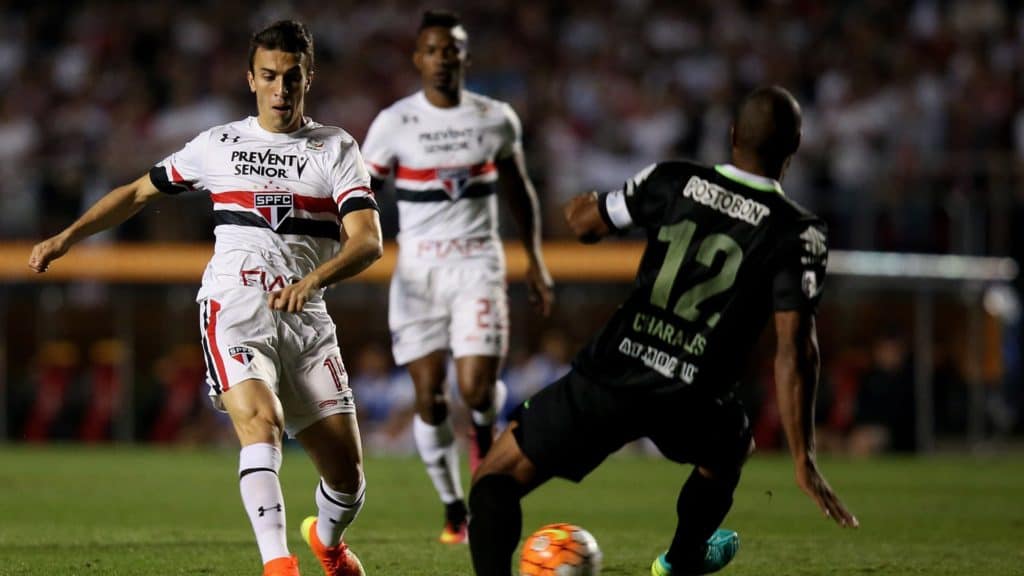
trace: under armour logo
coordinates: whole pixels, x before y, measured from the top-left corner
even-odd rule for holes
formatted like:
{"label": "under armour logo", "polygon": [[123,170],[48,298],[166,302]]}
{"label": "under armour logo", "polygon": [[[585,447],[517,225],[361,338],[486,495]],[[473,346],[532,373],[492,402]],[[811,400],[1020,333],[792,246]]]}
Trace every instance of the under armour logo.
{"label": "under armour logo", "polygon": [[222,138],[221,136],[220,142],[225,142],[231,139],[232,143],[236,143],[240,140],[240,136],[236,135],[232,137],[227,133],[222,133]]}
{"label": "under armour logo", "polygon": [[414,115],[410,115],[402,114],[402,124],[414,123],[418,123],[418,116]]}
{"label": "under armour logo", "polygon": [[275,510],[279,513],[283,511],[283,507],[281,503],[279,503],[274,506],[269,507],[265,508],[262,506],[258,507],[259,517],[264,517],[265,513],[271,511]]}

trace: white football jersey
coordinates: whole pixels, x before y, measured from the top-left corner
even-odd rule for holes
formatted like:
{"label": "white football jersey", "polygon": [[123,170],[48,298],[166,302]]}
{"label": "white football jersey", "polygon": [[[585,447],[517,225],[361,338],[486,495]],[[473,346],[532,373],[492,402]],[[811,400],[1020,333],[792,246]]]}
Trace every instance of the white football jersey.
{"label": "white football jersey", "polygon": [[370,179],[354,139],[342,129],[321,125],[310,120],[295,133],[273,133],[262,128],[254,116],[243,120],[211,128],[156,165],[149,174],[157,189],[173,194],[193,189],[209,193],[213,204],[216,242],[215,252],[204,273],[199,300],[218,288],[251,286],[272,292],[305,276],[340,250],[341,218],[351,211],[377,208],[370,186]]}
{"label": "white football jersey", "polygon": [[398,203],[400,232],[398,236],[400,264],[416,260],[489,258],[504,262],[498,229],[496,186],[498,175],[495,159],[509,157],[521,148],[521,126],[515,112],[505,103],[471,92],[463,91],[460,105],[452,108],[438,108],[429,102],[422,90],[398,101],[377,115],[362,146],[370,173],[381,180],[393,176]]}

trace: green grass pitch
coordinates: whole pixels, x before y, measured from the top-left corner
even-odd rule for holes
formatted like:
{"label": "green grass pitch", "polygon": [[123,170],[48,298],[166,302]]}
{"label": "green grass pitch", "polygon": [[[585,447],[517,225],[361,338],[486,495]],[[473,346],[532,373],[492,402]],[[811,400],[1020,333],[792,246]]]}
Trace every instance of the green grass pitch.
{"label": "green grass pitch", "polygon": [[[231,450],[67,447],[0,447],[0,575],[259,575],[261,563],[238,495],[236,479],[237,453]],[[791,466],[783,456],[756,455],[750,462],[725,525],[741,532],[741,552],[723,575],[1024,575],[1024,459],[951,457],[855,461],[825,459],[821,464],[829,480],[863,523],[859,531],[841,530],[822,517],[793,484]],[[524,527],[527,532],[552,521],[578,522],[595,535],[605,554],[604,575],[644,575],[653,557],[666,546],[674,526],[674,501],[689,469],[655,459],[622,456],[614,457],[579,486],[556,480],[524,500]],[[409,458],[370,458],[365,465],[369,482],[367,504],[347,537],[371,576],[441,576],[471,574],[467,547],[444,547],[435,541],[441,527],[441,509],[419,461]],[[287,504],[290,544],[307,576],[321,572],[296,531],[303,517],[313,512],[314,471],[301,450],[288,450],[282,475]]]}

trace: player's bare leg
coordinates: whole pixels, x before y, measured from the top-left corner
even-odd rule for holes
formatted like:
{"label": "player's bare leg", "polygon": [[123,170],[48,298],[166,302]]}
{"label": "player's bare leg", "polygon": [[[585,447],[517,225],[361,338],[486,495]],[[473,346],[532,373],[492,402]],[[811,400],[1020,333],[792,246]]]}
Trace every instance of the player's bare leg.
{"label": "player's bare leg", "polygon": [[241,445],[239,469],[239,482],[243,505],[250,519],[260,551],[266,574],[298,574],[297,565],[289,553],[286,540],[286,520],[283,495],[281,491],[278,475],[282,460],[281,445],[284,423],[282,407],[277,397],[263,381],[252,379],[237,383],[219,397],[230,416]]}
{"label": "player's bare leg", "polygon": [[344,532],[359,513],[364,503],[365,485],[362,467],[362,458],[360,434],[355,414],[332,414],[299,432],[296,437],[310,457],[321,476],[315,491],[315,498],[318,508],[318,515],[309,517],[302,524],[302,536],[309,544],[328,576],[346,576],[363,574],[361,563],[343,541]]}
{"label": "player's bare leg", "polygon": [[445,526],[439,539],[444,543],[465,543],[467,511],[461,480],[458,451],[445,394],[448,354],[446,350],[437,350],[409,363],[407,367],[413,380],[416,392],[416,416],[414,420],[414,436],[419,454],[445,508]]}
{"label": "player's bare leg", "polygon": [[474,474],[470,497],[471,521],[469,526],[471,555],[475,572],[478,576],[511,576],[512,556],[521,536],[522,524],[521,498],[548,480],[551,476],[539,472],[535,466],[521,450],[512,432],[518,424],[514,422],[499,435],[490,451]]}
{"label": "player's bare leg", "polygon": [[463,400],[471,410],[473,430],[473,441],[470,454],[470,469],[474,470],[490,449],[493,442],[494,428],[495,423],[507,396],[507,391],[498,377],[501,366],[502,358],[495,356],[464,356],[455,359],[459,387]]}

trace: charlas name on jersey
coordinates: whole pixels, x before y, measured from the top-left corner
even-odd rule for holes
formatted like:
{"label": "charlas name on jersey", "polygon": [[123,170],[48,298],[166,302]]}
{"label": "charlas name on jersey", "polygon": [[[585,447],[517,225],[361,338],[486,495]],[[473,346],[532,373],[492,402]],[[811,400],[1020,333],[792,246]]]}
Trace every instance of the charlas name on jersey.
{"label": "charlas name on jersey", "polygon": [[439,108],[430,104],[422,91],[402,99],[380,113],[371,126],[362,149],[371,174],[380,180],[393,176],[398,201],[400,260],[490,258],[503,262],[498,229],[496,186],[498,175],[495,160],[509,156],[521,148],[521,126],[515,113],[507,104],[464,90],[460,104],[452,108]]}
{"label": "charlas name on jersey", "polygon": [[339,250],[341,218],[347,213],[362,209],[377,209],[357,144],[344,130],[309,121],[296,132],[286,134],[269,132],[260,127],[255,117],[211,128],[153,167],[149,177],[162,192],[174,194],[192,189],[209,193],[214,207],[215,252],[204,274],[199,300],[216,288],[244,285],[272,291],[304,276]]}

